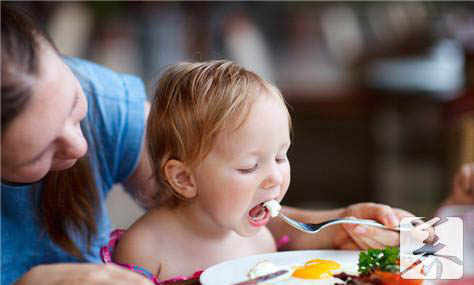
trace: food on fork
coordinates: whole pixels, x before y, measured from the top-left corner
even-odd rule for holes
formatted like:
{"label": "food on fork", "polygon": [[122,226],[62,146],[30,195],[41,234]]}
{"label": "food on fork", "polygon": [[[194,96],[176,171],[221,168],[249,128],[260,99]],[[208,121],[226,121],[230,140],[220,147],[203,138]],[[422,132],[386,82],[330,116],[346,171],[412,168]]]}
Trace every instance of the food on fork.
{"label": "food on fork", "polygon": [[281,208],[281,205],[275,200],[270,200],[265,202],[264,201],[264,206],[269,210],[271,217],[275,217],[278,216],[279,212]]}

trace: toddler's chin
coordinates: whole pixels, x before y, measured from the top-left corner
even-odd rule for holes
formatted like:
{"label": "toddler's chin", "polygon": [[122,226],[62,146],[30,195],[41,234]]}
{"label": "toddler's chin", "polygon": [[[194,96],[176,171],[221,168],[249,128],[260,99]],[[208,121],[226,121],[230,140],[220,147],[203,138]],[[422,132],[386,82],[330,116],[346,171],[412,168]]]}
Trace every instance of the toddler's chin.
{"label": "toddler's chin", "polygon": [[260,230],[262,228],[253,228],[249,229],[243,230],[237,232],[237,234],[241,236],[242,237],[246,238],[255,236]]}

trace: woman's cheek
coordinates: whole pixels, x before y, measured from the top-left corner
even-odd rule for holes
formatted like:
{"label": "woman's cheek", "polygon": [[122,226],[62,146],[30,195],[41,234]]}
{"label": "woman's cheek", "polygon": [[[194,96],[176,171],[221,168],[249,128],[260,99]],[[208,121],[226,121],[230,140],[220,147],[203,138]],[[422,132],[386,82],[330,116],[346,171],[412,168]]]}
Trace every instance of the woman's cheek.
{"label": "woman's cheek", "polygon": [[23,168],[20,172],[21,177],[25,177],[28,181],[24,181],[25,183],[29,183],[34,182],[40,180],[46,176],[50,170],[51,166],[51,160],[49,159],[43,159],[33,164],[35,165],[28,166]]}

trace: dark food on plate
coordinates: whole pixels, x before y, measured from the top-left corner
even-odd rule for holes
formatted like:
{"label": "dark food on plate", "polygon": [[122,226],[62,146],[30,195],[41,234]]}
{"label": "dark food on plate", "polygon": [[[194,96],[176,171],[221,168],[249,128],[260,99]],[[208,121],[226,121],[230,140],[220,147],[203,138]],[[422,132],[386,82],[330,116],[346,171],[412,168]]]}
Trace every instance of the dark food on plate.
{"label": "dark food on plate", "polygon": [[336,284],[338,285],[420,285],[423,280],[402,279],[400,272],[400,267],[399,248],[386,248],[382,250],[376,249],[369,249],[368,251],[359,253],[359,261],[358,265],[359,269],[359,276],[347,274],[343,272],[333,276],[340,279],[345,282]]}

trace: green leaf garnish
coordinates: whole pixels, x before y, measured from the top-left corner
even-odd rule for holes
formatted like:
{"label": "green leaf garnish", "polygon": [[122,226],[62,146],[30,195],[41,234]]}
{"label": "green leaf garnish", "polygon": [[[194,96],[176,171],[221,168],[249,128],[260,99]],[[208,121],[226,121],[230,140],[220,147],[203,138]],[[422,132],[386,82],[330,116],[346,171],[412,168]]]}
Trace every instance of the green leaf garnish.
{"label": "green leaf garnish", "polygon": [[369,274],[377,269],[381,271],[390,272],[398,272],[400,267],[396,264],[399,259],[399,248],[394,247],[392,248],[388,247],[382,250],[378,249],[370,249],[365,252],[361,252],[359,255],[358,271],[362,274]]}

